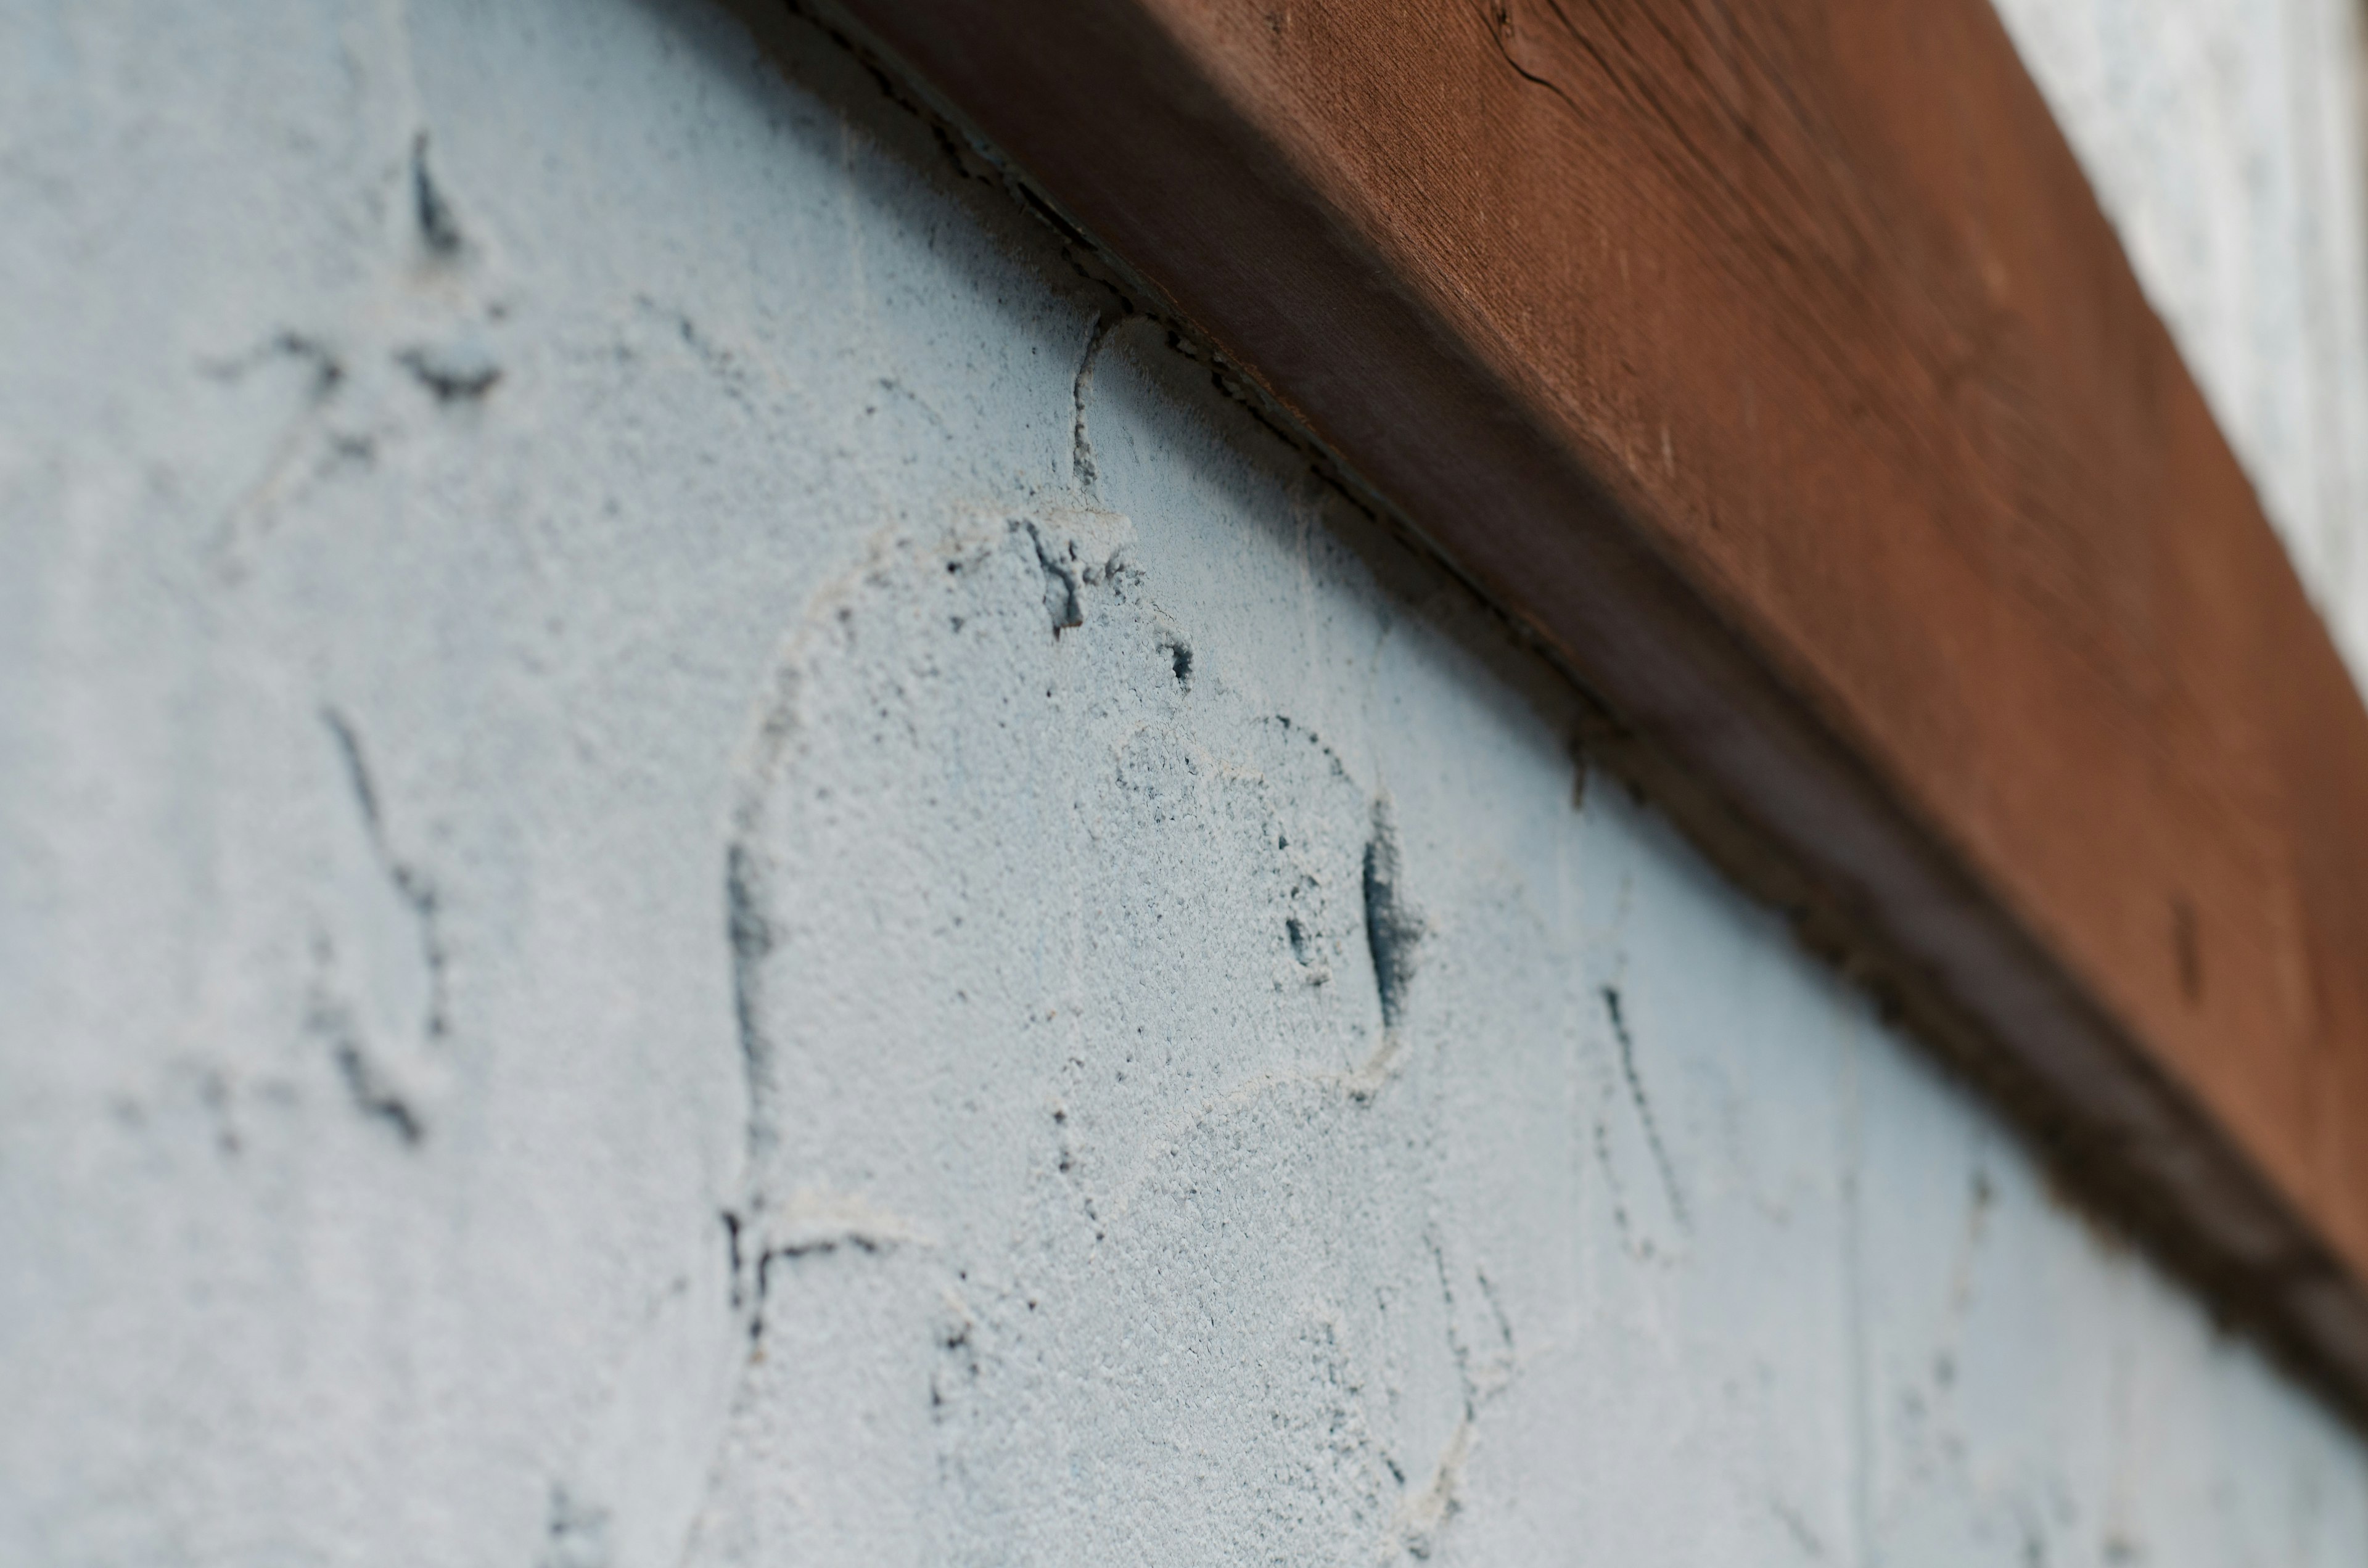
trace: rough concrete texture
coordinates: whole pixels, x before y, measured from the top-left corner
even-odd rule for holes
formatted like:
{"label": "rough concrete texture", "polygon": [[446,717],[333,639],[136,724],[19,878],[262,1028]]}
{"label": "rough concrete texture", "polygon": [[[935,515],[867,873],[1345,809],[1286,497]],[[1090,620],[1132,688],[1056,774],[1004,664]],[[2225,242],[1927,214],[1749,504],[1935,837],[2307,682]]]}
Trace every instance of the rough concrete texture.
{"label": "rough concrete texture", "polygon": [[2368,119],[2362,119],[2361,0],[1997,0],[1997,7],[2123,238],[2136,274],[2175,337],[2356,676],[2368,684]]}
{"label": "rough concrete texture", "polygon": [[2368,1559],[2361,1441],[2049,1187],[2009,1134],[1611,782],[1575,765],[1560,697],[1446,580],[1337,497],[1163,333],[1071,269],[1057,242],[820,33],[784,20],[768,63],[738,22],[687,4],[307,0],[206,8],[8,0],[0,15],[0,1562],[626,1565],[1042,1562],[2355,1564]]}

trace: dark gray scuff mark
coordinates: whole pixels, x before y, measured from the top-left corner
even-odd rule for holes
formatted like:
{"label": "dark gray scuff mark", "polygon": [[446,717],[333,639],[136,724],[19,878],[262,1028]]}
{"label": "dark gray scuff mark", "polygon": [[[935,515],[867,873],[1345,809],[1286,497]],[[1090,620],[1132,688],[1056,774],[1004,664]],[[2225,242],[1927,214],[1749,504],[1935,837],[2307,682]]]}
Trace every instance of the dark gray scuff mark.
{"label": "dark gray scuff mark", "polygon": [[353,1103],[364,1116],[387,1125],[405,1146],[416,1148],[425,1141],[425,1121],[403,1096],[383,1076],[367,1053],[357,1024],[347,1007],[324,995],[316,995],[307,1010],[306,1028],[328,1041],[333,1061]]}
{"label": "dark gray scuff mark", "polygon": [[1098,313],[1093,321],[1073,384],[1073,474],[1077,486],[1090,494],[1097,486],[1099,472],[1087,430],[1086,407],[1097,358],[1115,321],[1113,317]]}
{"label": "dark gray scuff mark", "polygon": [[1271,716],[1272,721],[1287,734],[1295,734],[1321,752],[1326,759],[1332,777],[1344,783],[1349,782],[1349,775],[1338,753],[1314,730],[1303,723],[1295,723],[1288,714],[1277,713]]}
{"label": "dark gray scuff mark", "polygon": [[221,1070],[209,1068],[200,1073],[197,1085],[198,1096],[212,1123],[217,1152],[226,1159],[235,1160],[242,1152],[243,1144],[233,1113],[231,1085]]}
{"label": "dark gray scuff mark", "polygon": [[748,1299],[747,1266],[743,1254],[743,1222],[737,1211],[726,1206],[719,1210],[719,1218],[725,1231],[727,1263],[729,1274],[729,1305],[735,1313],[745,1312]]}
{"label": "dark gray scuff mark", "polygon": [[422,1028],[429,1040],[442,1040],[450,1031],[447,984],[448,957],[440,928],[438,891],[425,875],[393,853],[386,836],[381,801],[357,732],[349,722],[334,708],[324,707],[320,713],[336,745],[374,853],[397,894],[412,912],[418,930],[422,957],[428,977],[429,1000]]}
{"label": "dark gray scuff mark", "polygon": [[1504,1347],[1504,1353],[1509,1363],[1516,1351],[1514,1327],[1496,1286],[1484,1269],[1474,1267],[1474,1277],[1480,1289]]}
{"label": "dark gray scuff mark", "polygon": [[1624,1244],[1634,1247],[1635,1240],[1617,1165],[1611,1150],[1609,1127],[1600,1117],[1594,1124],[1592,1140],[1599,1165],[1605,1176],[1611,1203],[1615,1224]]}
{"label": "dark gray scuff mark", "polygon": [[551,1489],[546,1524],[546,1542],[537,1568],[608,1568],[612,1562],[609,1511],[573,1496],[566,1487],[555,1485]]}
{"label": "dark gray scuff mark", "polygon": [[[799,665],[786,658],[773,667],[746,755],[734,767],[734,797],[726,840],[722,892],[735,1041],[742,1063],[748,1177],[754,1181],[778,1142],[774,1108],[776,1052],[764,1021],[764,969],[782,939],[768,914],[770,860],[764,848],[765,802],[797,724]],[[733,1233],[735,1281],[739,1277],[739,1231]],[[752,1215],[761,1208],[761,1197],[745,1194]],[[727,1227],[737,1222],[727,1213]]]}
{"label": "dark gray scuff mark", "polygon": [[941,1320],[933,1335],[942,1360],[930,1378],[931,1423],[941,1426],[953,1417],[949,1414],[953,1398],[974,1392],[984,1375],[984,1363],[977,1340],[976,1323],[957,1299],[949,1298],[950,1313]]}
{"label": "dark gray scuff mark", "polygon": [[425,1126],[416,1113],[402,1096],[384,1085],[356,1043],[349,1039],[339,1043],[335,1051],[335,1061],[355,1103],[365,1114],[386,1122],[406,1146],[416,1147],[424,1141]]}
{"label": "dark gray scuff mark", "polygon": [[314,409],[326,403],[342,384],[347,372],[341,359],[320,337],[292,329],[283,329],[257,347],[233,358],[200,362],[199,371],[213,381],[234,385],[249,373],[275,360],[293,360],[307,367],[311,372],[308,402]]}
{"label": "dark gray scuff mark", "polygon": [[732,960],[734,1008],[738,1045],[750,1099],[748,1142],[752,1160],[768,1152],[771,1142],[770,1118],[767,1108],[773,1051],[761,1023],[761,983],[763,964],[775,947],[775,933],[763,910],[763,874],[761,863],[744,843],[734,842],[728,847],[725,882],[726,930]]}
{"label": "dark gray scuff mark", "polygon": [[433,256],[447,259],[459,256],[465,240],[451,206],[432,176],[427,156],[429,136],[424,129],[415,135],[412,150],[411,173],[414,215],[422,244]]}
{"label": "dark gray scuff mark", "polygon": [[1363,855],[1362,889],[1366,933],[1385,1032],[1398,1028],[1416,966],[1417,949],[1428,927],[1406,900],[1401,884],[1400,855],[1388,796],[1376,800],[1372,816],[1373,829]]}
{"label": "dark gray scuff mark", "polygon": [[1822,1540],[1800,1511],[1781,1497],[1770,1497],[1770,1510],[1784,1527],[1802,1554],[1813,1561],[1825,1561],[1828,1554]]}
{"label": "dark gray scuff mark", "polygon": [[349,722],[334,709],[324,708],[322,717],[332,734],[347,771],[348,782],[363,817],[365,827],[374,848],[381,848],[382,819],[375,787],[357,735]]}
{"label": "dark gray scuff mark", "polygon": [[1617,1045],[1622,1075],[1679,1229],[1691,1229],[1688,1210],[1671,1161],[1661,1136],[1636,1063],[1634,1040],[1625,1023],[1620,994],[1615,986],[1606,985],[1600,991]]}
{"label": "dark gray scuff mark", "polygon": [[411,346],[396,353],[394,360],[440,403],[452,404],[482,400],[502,378],[503,370],[485,346],[472,338],[465,337],[444,343]]}
{"label": "dark gray scuff mark", "polygon": [[[637,308],[646,316],[670,329],[686,350],[712,376],[727,397],[745,407],[755,409],[759,387],[757,378],[743,356],[712,336],[689,312],[661,301],[645,292],[634,296]],[[884,391],[903,391],[899,382],[882,378],[874,384]],[[942,427],[942,422],[923,403],[922,410]],[[867,415],[876,410],[867,406]]]}

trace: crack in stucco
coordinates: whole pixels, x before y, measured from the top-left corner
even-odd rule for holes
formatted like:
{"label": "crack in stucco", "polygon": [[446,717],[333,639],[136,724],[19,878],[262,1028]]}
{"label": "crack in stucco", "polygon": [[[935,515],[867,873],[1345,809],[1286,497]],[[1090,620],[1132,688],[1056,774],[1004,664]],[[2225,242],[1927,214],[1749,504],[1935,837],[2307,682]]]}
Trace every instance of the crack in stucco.
{"label": "crack in stucco", "polygon": [[721,1217],[727,1231],[732,1304],[743,1312],[751,1346],[762,1342],[771,1267],[778,1263],[829,1255],[843,1249],[874,1256],[905,1247],[934,1248],[934,1239],[914,1222],[860,1196],[802,1186],[778,1203],[753,1198],[743,1210],[725,1210]]}
{"label": "crack in stucco", "polygon": [[1665,1144],[1636,1062],[1635,1044],[1624,1017],[1621,994],[1616,986],[1603,985],[1599,992],[1613,1035],[1621,1074],[1645,1137],[1672,1214],[1681,1232],[1691,1229],[1688,1210],[1672,1159]]}
{"label": "crack in stucco", "polygon": [[427,875],[393,851],[389,841],[379,797],[358,731],[336,708],[323,707],[320,717],[332,734],[370,842],[389,883],[414,917],[421,956],[428,981],[428,999],[422,1026],[425,1037],[433,1042],[449,1034],[448,951],[441,929],[439,891]]}
{"label": "crack in stucco", "polygon": [[[241,484],[222,517],[208,550],[214,571],[223,580],[235,583],[244,573],[241,551],[250,534],[265,530],[277,504],[285,496],[311,436],[347,384],[350,374],[342,356],[320,335],[287,326],[273,333],[260,344],[229,358],[200,360],[198,369],[208,380],[232,388],[274,364],[294,363],[309,371],[302,395],[249,479]],[[344,461],[369,460],[371,449],[355,439],[333,440],[320,466],[330,469]]]}
{"label": "crack in stucco", "polygon": [[1466,1336],[1459,1312],[1459,1299],[1444,1241],[1436,1226],[1425,1228],[1424,1242],[1431,1260],[1445,1315],[1445,1331],[1460,1389],[1460,1407],[1454,1426],[1423,1485],[1403,1493],[1392,1515],[1384,1556],[1399,1552],[1420,1561],[1432,1557],[1447,1527],[1462,1510],[1466,1474],[1482,1408],[1510,1386],[1518,1363],[1512,1324],[1485,1269],[1472,1270],[1502,1348],[1485,1359],[1477,1356]]}

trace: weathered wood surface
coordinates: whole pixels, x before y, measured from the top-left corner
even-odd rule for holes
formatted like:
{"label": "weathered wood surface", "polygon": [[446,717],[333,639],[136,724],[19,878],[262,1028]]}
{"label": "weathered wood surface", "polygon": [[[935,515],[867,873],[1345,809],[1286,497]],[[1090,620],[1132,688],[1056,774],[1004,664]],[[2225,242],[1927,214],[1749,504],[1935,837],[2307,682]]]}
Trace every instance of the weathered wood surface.
{"label": "weathered wood surface", "polygon": [[2368,715],[2067,149],[1985,0],[850,0],[856,21],[976,126],[1100,244],[1139,273],[1603,698],[1641,756],[1709,784],[1717,803],[1680,812],[1736,824],[1785,869],[1763,880],[1876,960],[1937,1032],[1974,1041],[1990,1074],[2172,1241],[2358,1392],[2368,1376]]}

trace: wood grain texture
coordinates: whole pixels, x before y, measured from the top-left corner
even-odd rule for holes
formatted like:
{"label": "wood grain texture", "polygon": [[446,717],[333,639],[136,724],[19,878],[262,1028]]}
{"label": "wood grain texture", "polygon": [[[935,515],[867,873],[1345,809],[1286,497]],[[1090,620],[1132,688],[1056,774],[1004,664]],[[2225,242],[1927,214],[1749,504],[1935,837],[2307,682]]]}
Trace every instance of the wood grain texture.
{"label": "wood grain texture", "polygon": [[1789,902],[1872,949],[1936,1030],[1959,1034],[2032,1116],[2355,1394],[2368,1376],[2368,715],[2056,128],[1983,0],[850,0],[856,24],[984,133],[1097,243],[1138,272],[1604,701],[1627,744],[1709,788],[1712,807],[1782,861]]}

